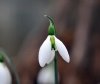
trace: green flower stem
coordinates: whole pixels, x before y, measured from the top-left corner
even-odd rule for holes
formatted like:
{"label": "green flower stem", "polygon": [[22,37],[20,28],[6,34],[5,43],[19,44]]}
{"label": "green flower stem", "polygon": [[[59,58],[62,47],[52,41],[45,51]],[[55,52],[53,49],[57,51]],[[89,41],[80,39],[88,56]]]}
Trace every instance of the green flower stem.
{"label": "green flower stem", "polygon": [[[53,19],[49,16],[45,15],[45,18],[46,16],[49,20],[50,24],[48,30],[48,35],[52,36],[50,38],[52,50],[53,48],[55,51],[56,47],[55,44],[55,40],[54,36],[56,31],[55,30],[55,25]],[[57,54],[56,56],[57,52],[56,50],[55,52],[54,65],[54,71],[55,75],[54,73],[55,77],[55,84],[58,84],[59,80],[58,82],[58,67]]]}
{"label": "green flower stem", "polygon": [[55,55],[54,62],[54,71],[55,75],[54,73],[55,77],[55,84],[58,84],[58,64],[57,55],[57,51],[55,51]]}
{"label": "green flower stem", "polygon": [[20,80],[18,74],[16,70],[16,68],[12,60],[13,59],[9,57],[9,59],[7,58],[9,61],[8,62],[11,67],[12,73],[14,74],[15,78],[16,84],[20,84]]}

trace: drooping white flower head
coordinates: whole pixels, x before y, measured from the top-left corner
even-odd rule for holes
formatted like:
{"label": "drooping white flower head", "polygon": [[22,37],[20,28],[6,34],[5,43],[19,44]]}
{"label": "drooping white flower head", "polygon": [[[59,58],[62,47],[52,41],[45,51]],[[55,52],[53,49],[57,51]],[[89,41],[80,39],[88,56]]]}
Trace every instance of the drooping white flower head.
{"label": "drooping white flower head", "polygon": [[4,62],[3,63],[3,58],[4,57],[0,56],[0,84],[12,84],[12,81],[11,74],[8,68]]}
{"label": "drooping white flower head", "polygon": [[13,84],[11,83],[12,81],[12,80],[10,72],[6,65],[4,63],[0,63],[0,84]]}
{"label": "drooping white flower head", "polygon": [[55,35],[55,28],[53,20],[49,17],[47,16],[49,18],[50,24],[47,38],[46,39],[41,46],[39,50],[39,63],[41,67],[43,67],[47,64],[48,64],[53,61],[55,55],[55,51],[58,51],[61,56],[65,61],[69,63],[70,61],[69,55],[67,49],[63,43],[61,43],[63,42],[59,40]]}
{"label": "drooping white flower head", "polygon": [[54,79],[54,70],[53,63],[51,63],[51,64],[41,69],[38,74],[37,79],[38,84],[54,84],[55,80]]}

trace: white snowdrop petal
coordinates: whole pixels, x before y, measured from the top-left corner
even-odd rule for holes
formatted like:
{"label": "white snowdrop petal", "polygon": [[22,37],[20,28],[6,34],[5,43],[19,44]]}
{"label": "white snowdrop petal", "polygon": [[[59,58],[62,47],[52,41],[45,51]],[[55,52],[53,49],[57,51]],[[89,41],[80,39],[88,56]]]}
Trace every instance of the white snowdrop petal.
{"label": "white snowdrop petal", "polygon": [[53,50],[52,49],[49,60],[48,59],[47,64],[51,63],[53,60],[55,55],[55,51]]}
{"label": "white snowdrop petal", "polygon": [[70,62],[70,58],[67,50],[65,46],[59,39],[55,37],[55,42],[57,49],[59,53],[65,61],[69,63]]}
{"label": "white snowdrop petal", "polygon": [[12,84],[12,80],[10,72],[7,67],[4,63],[0,63],[0,84]]}
{"label": "white snowdrop petal", "polygon": [[43,43],[40,48],[39,53],[39,63],[41,67],[44,67],[47,62],[50,58],[51,54],[51,47],[50,36],[47,37],[47,38]]}
{"label": "white snowdrop petal", "polygon": [[41,69],[39,73],[38,72],[37,80],[38,84],[54,84],[54,69],[53,64],[48,66],[47,66]]}

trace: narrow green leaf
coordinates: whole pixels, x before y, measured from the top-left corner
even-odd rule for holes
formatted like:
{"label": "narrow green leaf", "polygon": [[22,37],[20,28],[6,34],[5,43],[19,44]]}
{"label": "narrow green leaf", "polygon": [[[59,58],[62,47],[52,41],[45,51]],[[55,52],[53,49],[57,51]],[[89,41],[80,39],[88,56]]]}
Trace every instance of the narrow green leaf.
{"label": "narrow green leaf", "polygon": [[50,38],[52,49],[56,50],[54,49],[56,49],[55,46],[55,40],[54,36],[51,36]]}

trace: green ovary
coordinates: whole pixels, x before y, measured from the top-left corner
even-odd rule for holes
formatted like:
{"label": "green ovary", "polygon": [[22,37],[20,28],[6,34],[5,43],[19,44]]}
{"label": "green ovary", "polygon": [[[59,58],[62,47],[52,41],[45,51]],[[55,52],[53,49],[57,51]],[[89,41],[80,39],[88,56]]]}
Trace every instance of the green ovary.
{"label": "green ovary", "polygon": [[54,36],[50,36],[50,40],[52,48],[52,49],[56,50],[55,41],[55,40]]}

